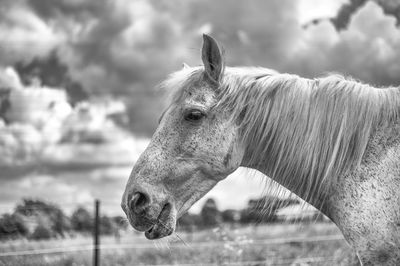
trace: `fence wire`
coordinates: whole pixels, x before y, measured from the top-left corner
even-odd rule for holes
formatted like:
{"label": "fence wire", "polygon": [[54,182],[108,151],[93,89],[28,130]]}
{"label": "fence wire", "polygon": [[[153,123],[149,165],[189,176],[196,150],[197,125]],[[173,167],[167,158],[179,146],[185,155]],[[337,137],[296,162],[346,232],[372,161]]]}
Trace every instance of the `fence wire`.
{"label": "fence wire", "polygon": [[[288,259],[284,259],[278,260],[273,263],[268,262],[268,260],[254,260],[250,261],[230,262],[225,262],[221,265],[228,266],[255,266],[264,265],[268,266],[289,265],[293,265],[294,262],[301,265],[305,263],[312,263],[323,262],[321,261],[327,262],[334,261],[334,257],[305,257],[307,258]],[[141,266],[220,266],[222,263],[185,263],[183,264],[146,264]]]}
{"label": "fence wire", "polygon": [[[209,248],[221,246],[226,244],[245,245],[260,245],[264,246],[280,244],[287,244],[295,242],[300,242],[304,243],[309,242],[337,241],[344,240],[343,236],[339,235],[328,235],[324,236],[319,236],[304,238],[297,237],[289,238],[283,238],[267,239],[257,240],[247,243],[238,243],[234,241],[224,241],[202,242],[194,242],[185,244],[181,243],[168,243],[169,248],[178,248],[182,249],[193,248]],[[36,249],[19,251],[15,251],[0,253],[0,257],[34,255],[62,253],[76,252],[93,250],[96,246],[94,245],[75,245],[77,246]],[[101,250],[124,249],[158,249],[154,244],[145,244],[125,243],[123,244],[102,244],[97,247]]]}

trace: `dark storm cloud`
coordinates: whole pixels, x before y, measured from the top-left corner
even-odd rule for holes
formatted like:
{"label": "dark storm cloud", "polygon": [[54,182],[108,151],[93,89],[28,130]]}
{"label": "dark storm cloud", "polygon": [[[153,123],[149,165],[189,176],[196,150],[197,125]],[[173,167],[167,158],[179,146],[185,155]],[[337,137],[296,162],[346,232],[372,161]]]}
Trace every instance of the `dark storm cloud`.
{"label": "dark storm cloud", "polygon": [[172,60],[177,60],[167,57],[174,55],[174,44],[171,40],[177,37],[177,26],[170,15],[157,13],[149,3],[142,1],[68,1],[44,1],[39,0],[28,2],[32,9],[45,20],[54,24],[56,28],[66,30],[71,38],[60,48],[59,55],[62,59],[69,64],[72,74],[77,76],[85,86],[94,91],[124,93],[137,89],[143,89],[143,86],[154,85],[156,78],[160,78],[166,71],[165,66]]}
{"label": "dark storm cloud", "polygon": [[336,17],[330,19],[330,20],[338,31],[348,28],[351,20],[351,17],[369,1],[374,2],[381,7],[383,11],[386,15],[393,16],[396,20],[396,26],[400,26],[400,2],[393,0],[350,0],[350,2],[343,5],[340,9]]}
{"label": "dark storm cloud", "polygon": [[83,21],[97,16],[107,11],[108,1],[104,0],[91,1],[73,0],[74,1],[66,0],[30,0],[27,2],[32,8],[32,10],[44,19],[53,19],[59,17],[70,17],[76,20]]}

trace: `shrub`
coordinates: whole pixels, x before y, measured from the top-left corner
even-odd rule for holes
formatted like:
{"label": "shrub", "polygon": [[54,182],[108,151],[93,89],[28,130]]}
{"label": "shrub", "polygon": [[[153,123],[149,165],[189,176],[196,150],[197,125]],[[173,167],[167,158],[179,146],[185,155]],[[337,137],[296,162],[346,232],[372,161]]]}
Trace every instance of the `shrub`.
{"label": "shrub", "polygon": [[202,222],[202,226],[207,227],[214,227],[220,224],[221,224],[222,220],[221,214],[218,209],[215,200],[211,198],[209,198],[204,204],[200,214]]}
{"label": "shrub", "polygon": [[14,238],[20,236],[24,236],[28,234],[28,229],[24,221],[20,215],[16,214],[4,214],[0,219],[0,238]]}
{"label": "shrub", "polygon": [[92,232],[93,230],[93,218],[91,214],[85,209],[81,207],[74,211],[71,217],[71,223],[72,229],[77,231],[84,232]]}
{"label": "shrub", "polygon": [[197,227],[201,227],[202,223],[202,220],[200,216],[195,214],[190,213],[186,213],[180,217],[177,223],[178,226],[177,229],[185,231],[192,231]]}
{"label": "shrub", "polygon": [[101,217],[100,218],[100,233],[103,234],[113,234],[116,230],[117,228],[115,224],[112,219],[111,219],[107,216],[103,216]]}
{"label": "shrub", "polygon": [[112,218],[112,219],[114,223],[117,227],[118,228],[124,230],[126,230],[127,229],[129,224],[126,218],[125,218],[121,216],[116,216]]}
{"label": "shrub", "polygon": [[34,240],[39,240],[48,239],[53,237],[53,233],[51,229],[45,225],[39,224],[35,229],[33,233],[31,234],[30,238]]}
{"label": "shrub", "polygon": [[40,200],[28,199],[24,199],[22,203],[17,205],[14,213],[20,215],[32,218],[39,222],[45,220],[49,223],[49,229],[54,232],[62,236],[64,236],[65,231],[70,231],[71,227],[69,219],[58,206]]}

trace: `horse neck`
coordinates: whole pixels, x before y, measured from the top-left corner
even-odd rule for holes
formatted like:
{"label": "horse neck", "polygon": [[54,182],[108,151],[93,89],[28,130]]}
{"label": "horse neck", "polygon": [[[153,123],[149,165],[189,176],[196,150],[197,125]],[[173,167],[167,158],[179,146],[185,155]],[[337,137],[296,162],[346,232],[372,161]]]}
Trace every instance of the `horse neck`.
{"label": "horse neck", "polygon": [[[265,193],[268,195],[274,195],[278,197],[287,193],[281,188],[283,187],[301,198],[305,201],[313,205],[320,210],[323,208],[323,203],[325,199],[324,193],[318,194],[315,190],[325,191],[324,185],[318,180],[312,184],[308,183],[312,180],[305,178],[305,171],[302,172],[298,171],[293,171],[293,175],[289,178],[276,173],[276,168],[271,165],[267,164],[258,163],[254,161],[254,153],[248,150],[245,151],[241,166],[244,167],[254,169],[266,175],[271,180],[267,180],[267,184],[265,188]],[[287,168],[292,167],[289,163],[281,163],[280,168]],[[271,154],[264,154],[264,161],[269,161],[271,157]],[[276,186],[277,182],[281,187]],[[299,182],[303,184],[299,186]]]}
{"label": "horse neck", "polygon": [[[398,89],[376,89],[369,87],[354,89],[357,83],[348,85],[350,92],[346,89],[340,88],[337,95],[320,95],[316,86],[320,86],[321,80],[311,85],[311,81],[296,79],[276,86],[275,90],[285,90],[281,93],[269,89],[265,92],[257,93],[252,97],[246,96],[247,100],[254,101],[252,105],[263,104],[263,112],[247,110],[248,114],[243,116],[242,130],[243,142],[246,146],[242,166],[256,169],[318,208],[322,208],[323,203],[331,185],[338,177],[359,164],[370,134],[381,121],[386,122],[396,117],[400,104]],[[294,86],[297,91],[293,94],[293,88],[287,88],[284,84]],[[266,95],[270,95],[272,91],[275,98],[265,99]],[[343,112],[336,109],[343,106]],[[321,102],[315,104],[310,99]],[[362,93],[359,89],[369,90]],[[286,107],[281,106],[286,103]]]}

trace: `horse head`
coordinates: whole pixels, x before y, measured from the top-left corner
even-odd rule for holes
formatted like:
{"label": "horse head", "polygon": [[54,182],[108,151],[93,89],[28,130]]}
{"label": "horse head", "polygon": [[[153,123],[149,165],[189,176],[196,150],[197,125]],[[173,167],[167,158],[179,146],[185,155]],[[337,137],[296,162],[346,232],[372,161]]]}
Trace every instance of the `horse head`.
{"label": "horse head", "polygon": [[144,231],[147,239],[157,239],[168,235],[175,231],[176,220],[219,182],[239,167],[243,156],[243,149],[238,139],[238,130],[228,118],[227,114],[217,110],[216,105],[224,69],[222,53],[215,40],[209,36],[203,35],[202,58],[204,67],[186,67],[173,75],[163,85],[175,91],[168,107],[163,114],[149,145],[137,161],[128,180],[121,204],[132,226],[139,231]]}

